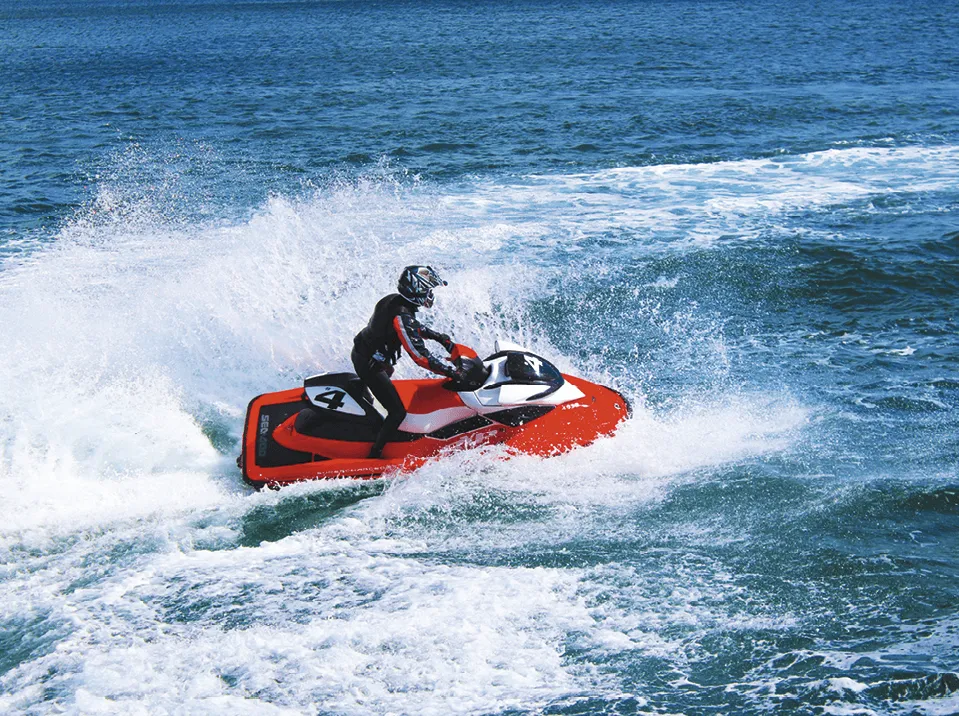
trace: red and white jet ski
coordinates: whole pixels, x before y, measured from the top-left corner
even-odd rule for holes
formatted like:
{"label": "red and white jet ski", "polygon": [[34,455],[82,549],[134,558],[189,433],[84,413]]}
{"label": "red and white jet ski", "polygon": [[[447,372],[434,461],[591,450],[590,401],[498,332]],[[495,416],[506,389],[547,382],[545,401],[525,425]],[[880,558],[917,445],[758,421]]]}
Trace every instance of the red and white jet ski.
{"label": "red and white jet ski", "polygon": [[415,469],[443,450],[503,443],[515,452],[549,456],[591,443],[598,437],[610,434],[629,414],[630,406],[620,392],[562,373],[548,361],[516,345],[497,341],[495,353],[482,362],[470,348],[457,345],[451,357],[468,375],[462,382],[443,379],[398,380],[393,382],[409,413],[394,437],[384,448],[382,460],[367,457],[384,417],[363,382],[353,373],[327,373],[306,379],[303,387],[261,395],[252,400],[248,408],[239,463],[245,480],[258,489],[319,478],[376,477],[390,471]]}

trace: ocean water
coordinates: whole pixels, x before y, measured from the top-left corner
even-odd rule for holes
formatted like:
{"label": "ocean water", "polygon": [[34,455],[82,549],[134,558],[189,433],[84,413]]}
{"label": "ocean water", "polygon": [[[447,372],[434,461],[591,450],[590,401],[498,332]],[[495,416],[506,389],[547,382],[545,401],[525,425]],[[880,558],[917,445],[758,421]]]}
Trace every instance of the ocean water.
{"label": "ocean water", "polygon": [[[959,697],[959,2],[748,0],[283,2],[194,0],[0,0],[0,712],[32,714],[957,714]],[[528,345],[572,371],[628,394],[635,412],[615,436],[556,459],[503,459],[495,450],[455,454],[394,480],[317,482],[259,494],[244,486],[234,463],[248,399],[320,371],[346,369],[352,337],[407,263],[431,263],[448,277],[430,322],[484,353],[498,336]]]}

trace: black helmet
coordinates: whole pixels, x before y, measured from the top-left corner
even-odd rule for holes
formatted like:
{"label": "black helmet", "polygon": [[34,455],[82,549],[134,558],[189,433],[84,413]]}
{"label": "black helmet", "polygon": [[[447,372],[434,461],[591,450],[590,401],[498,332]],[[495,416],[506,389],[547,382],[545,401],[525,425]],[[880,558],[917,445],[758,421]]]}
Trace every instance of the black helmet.
{"label": "black helmet", "polygon": [[442,280],[430,266],[408,266],[404,269],[398,282],[397,288],[400,295],[414,305],[428,308],[432,307],[434,299],[433,288],[442,285],[448,285],[446,281]]}

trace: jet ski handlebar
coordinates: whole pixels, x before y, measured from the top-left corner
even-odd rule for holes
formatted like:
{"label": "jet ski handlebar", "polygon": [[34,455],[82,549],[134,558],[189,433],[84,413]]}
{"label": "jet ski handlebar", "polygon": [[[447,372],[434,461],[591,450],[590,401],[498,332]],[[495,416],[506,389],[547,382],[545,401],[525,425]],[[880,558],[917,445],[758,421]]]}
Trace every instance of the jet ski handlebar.
{"label": "jet ski handlebar", "polygon": [[478,358],[478,354],[471,348],[463,344],[458,344],[454,343],[452,351],[450,353],[450,361],[455,362],[461,358]]}
{"label": "jet ski handlebar", "polygon": [[461,371],[462,379],[454,380],[447,384],[449,388],[458,392],[463,391],[472,391],[484,385],[490,374],[490,370],[479,357],[477,353],[471,348],[462,344],[455,344],[450,354],[450,361]]}

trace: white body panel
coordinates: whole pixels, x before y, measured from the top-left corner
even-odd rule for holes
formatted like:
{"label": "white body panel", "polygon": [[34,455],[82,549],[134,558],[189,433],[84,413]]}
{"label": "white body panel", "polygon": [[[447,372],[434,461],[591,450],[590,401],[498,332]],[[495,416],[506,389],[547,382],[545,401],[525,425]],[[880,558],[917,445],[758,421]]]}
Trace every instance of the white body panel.
{"label": "white body panel", "polygon": [[[578,388],[566,382],[557,390],[541,398],[534,400],[530,399],[546,391],[548,386],[541,384],[526,385],[522,384],[508,383],[509,379],[506,373],[506,357],[484,362],[490,370],[490,374],[483,387],[471,393],[459,393],[461,399],[478,413],[491,412],[496,409],[526,405],[546,405],[555,406],[583,398],[584,394]],[[534,356],[530,355],[529,359],[537,360]],[[497,347],[504,345],[497,341]]]}
{"label": "white body panel", "polygon": [[508,351],[514,351],[526,353],[531,353],[528,349],[517,344],[503,340],[496,340],[494,343],[494,352],[497,353]]}
{"label": "white body panel", "polygon": [[446,408],[425,414],[408,413],[406,417],[399,427],[399,429],[406,432],[426,434],[457,421],[472,417],[476,411],[464,405],[463,407]]}
{"label": "white body panel", "polygon": [[547,386],[539,385],[508,385],[491,389],[483,388],[473,392],[459,392],[460,399],[475,412],[481,414],[493,412],[503,409],[528,405],[557,406],[585,397],[583,392],[566,382],[562,387],[549,395],[536,400],[528,400],[533,396],[543,392]]}

